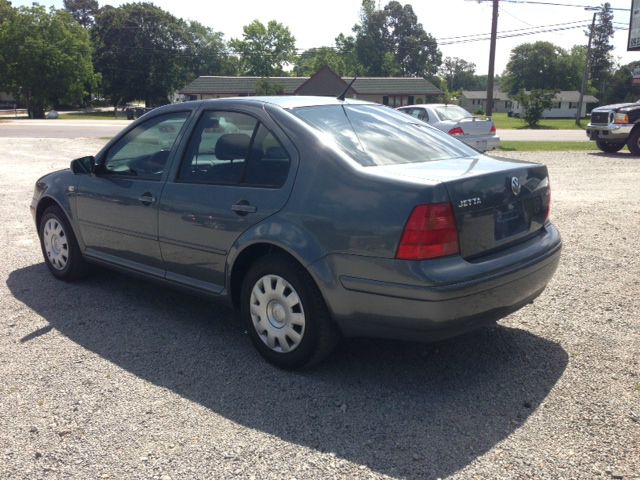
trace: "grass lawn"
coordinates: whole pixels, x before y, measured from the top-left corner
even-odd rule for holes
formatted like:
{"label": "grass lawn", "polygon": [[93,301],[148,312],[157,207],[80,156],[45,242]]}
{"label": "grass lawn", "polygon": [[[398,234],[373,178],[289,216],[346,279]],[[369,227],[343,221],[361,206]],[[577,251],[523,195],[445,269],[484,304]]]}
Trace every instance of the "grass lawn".
{"label": "grass lawn", "polygon": [[97,112],[77,113],[73,113],[67,114],[63,112],[60,112],[59,119],[64,120],[107,120],[122,119],[126,119],[126,113],[119,111],[115,117],[113,111],[109,111],[107,112]]}
{"label": "grass lawn", "polygon": [[585,141],[577,142],[573,142],[569,141],[563,142],[531,141],[502,141],[499,150],[502,151],[596,151],[598,150],[594,142]]}
{"label": "grass lawn", "polygon": [[[539,123],[537,129],[583,129],[588,123],[588,119],[584,117],[579,128],[575,123],[575,119],[542,119]],[[525,122],[518,118],[512,117],[508,117],[506,113],[496,113],[492,116],[497,129],[526,129],[528,128]]]}

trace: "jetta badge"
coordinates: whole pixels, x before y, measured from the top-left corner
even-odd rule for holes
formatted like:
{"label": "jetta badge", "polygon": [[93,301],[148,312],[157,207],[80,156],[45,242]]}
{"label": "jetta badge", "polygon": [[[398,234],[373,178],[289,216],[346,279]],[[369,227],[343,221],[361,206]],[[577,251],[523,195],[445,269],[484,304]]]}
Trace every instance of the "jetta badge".
{"label": "jetta badge", "polygon": [[511,180],[511,189],[514,195],[516,196],[520,194],[521,190],[521,185],[518,177],[512,177]]}

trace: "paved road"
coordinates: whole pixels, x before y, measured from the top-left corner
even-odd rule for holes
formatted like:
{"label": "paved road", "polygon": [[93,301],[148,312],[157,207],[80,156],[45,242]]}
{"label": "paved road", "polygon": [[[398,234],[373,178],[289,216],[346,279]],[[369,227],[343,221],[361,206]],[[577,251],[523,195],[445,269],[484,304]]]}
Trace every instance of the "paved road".
{"label": "paved road", "polygon": [[111,137],[117,133],[131,122],[127,120],[95,120],[91,121],[85,120],[5,120],[0,122],[0,137],[11,138],[92,138]]}
{"label": "paved road", "polygon": [[[86,121],[80,120],[76,121],[68,120],[5,120],[0,123],[0,137],[11,138],[91,138],[112,137],[131,122],[125,120],[100,120]],[[498,134],[502,140],[511,141],[586,141],[587,137],[583,130],[499,130]]]}
{"label": "paved road", "polygon": [[517,129],[509,130],[501,129],[496,133],[500,136],[501,140],[508,141],[589,141],[584,130],[515,130]]}

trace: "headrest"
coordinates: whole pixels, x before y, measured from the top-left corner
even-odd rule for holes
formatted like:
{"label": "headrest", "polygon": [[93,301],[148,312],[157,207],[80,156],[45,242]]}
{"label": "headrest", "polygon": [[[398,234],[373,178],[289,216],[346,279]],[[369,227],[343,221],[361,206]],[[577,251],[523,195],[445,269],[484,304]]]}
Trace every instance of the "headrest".
{"label": "headrest", "polygon": [[202,122],[203,126],[203,130],[206,129],[216,129],[220,127],[219,119],[217,118],[205,118]]}
{"label": "headrest", "polygon": [[217,159],[224,160],[244,159],[247,157],[250,143],[250,136],[246,134],[235,133],[231,134],[223,134],[218,140],[215,146],[215,155]]}

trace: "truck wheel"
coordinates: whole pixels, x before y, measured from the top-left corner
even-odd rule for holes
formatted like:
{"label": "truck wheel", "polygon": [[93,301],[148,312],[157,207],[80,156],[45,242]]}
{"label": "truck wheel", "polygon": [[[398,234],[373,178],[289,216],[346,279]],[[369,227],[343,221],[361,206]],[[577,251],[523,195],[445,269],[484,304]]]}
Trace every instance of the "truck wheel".
{"label": "truck wheel", "polygon": [[611,153],[615,153],[621,150],[625,145],[624,143],[615,143],[599,140],[595,142],[598,148],[598,149],[604,152]]}
{"label": "truck wheel", "polygon": [[632,156],[640,156],[640,128],[636,127],[632,131],[627,141],[627,145]]}

